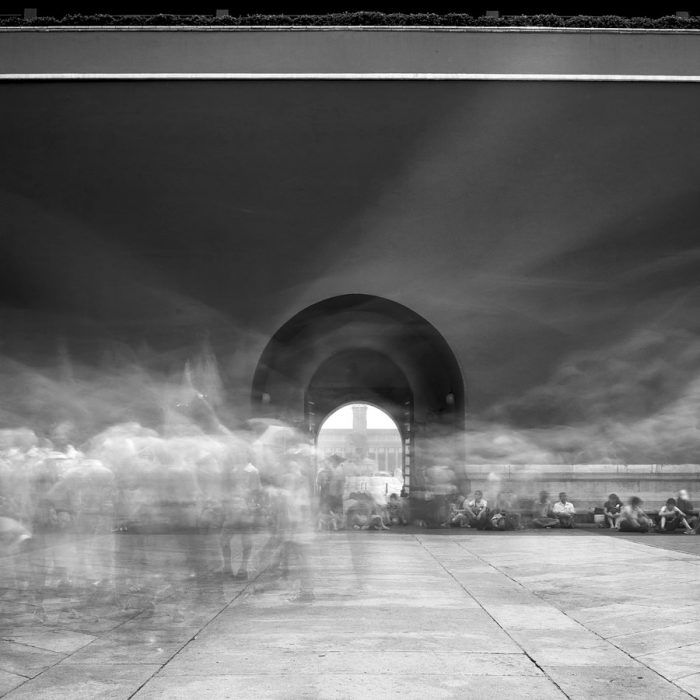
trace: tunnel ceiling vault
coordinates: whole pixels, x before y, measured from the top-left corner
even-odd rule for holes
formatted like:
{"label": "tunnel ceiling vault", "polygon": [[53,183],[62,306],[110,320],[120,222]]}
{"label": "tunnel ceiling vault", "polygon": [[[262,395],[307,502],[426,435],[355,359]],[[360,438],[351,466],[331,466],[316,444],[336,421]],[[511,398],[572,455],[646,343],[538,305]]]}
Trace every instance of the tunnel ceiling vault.
{"label": "tunnel ceiling vault", "polygon": [[410,401],[417,422],[437,422],[457,430],[464,426],[465,396],[463,377],[455,356],[443,337],[428,321],[406,307],[387,299],[363,294],[354,294],[334,297],[310,306],[294,316],[275,333],[262,354],[255,373],[252,390],[253,411],[295,419],[304,415],[304,401],[312,400],[320,412],[331,411],[339,405],[351,401],[367,401],[380,406],[395,416],[399,404]]}

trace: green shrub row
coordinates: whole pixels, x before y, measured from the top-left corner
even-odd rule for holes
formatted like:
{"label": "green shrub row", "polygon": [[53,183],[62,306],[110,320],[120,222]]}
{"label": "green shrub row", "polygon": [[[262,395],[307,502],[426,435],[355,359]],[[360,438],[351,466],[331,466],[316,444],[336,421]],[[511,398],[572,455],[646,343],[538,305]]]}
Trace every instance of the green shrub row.
{"label": "green shrub row", "polygon": [[461,13],[388,13],[359,11],[314,15],[256,14],[243,16],[179,15],[170,14],[144,15],[72,14],[61,18],[41,17],[27,21],[22,17],[10,17],[0,18],[0,26],[244,26],[392,26],[525,27],[597,28],[632,29],[700,29],[700,17],[685,18],[673,16],[655,18],[643,17],[624,17],[612,15],[594,16],[562,16],[551,14],[527,15],[500,17],[473,16]]}

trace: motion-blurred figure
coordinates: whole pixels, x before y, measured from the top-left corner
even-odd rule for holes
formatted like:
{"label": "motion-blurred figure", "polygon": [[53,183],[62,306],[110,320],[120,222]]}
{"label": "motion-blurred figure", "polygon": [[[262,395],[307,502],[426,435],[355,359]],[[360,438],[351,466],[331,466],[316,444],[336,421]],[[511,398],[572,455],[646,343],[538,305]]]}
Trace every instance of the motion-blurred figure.
{"label": "motion-blurred figure", "polygon": [[700,522],[698,510],[694,508],[694,507],[687,490],[683,489],[678,492],[678,495],[676,501],[678,508],[685,514],[691,528],[695,528]]}
{"label": "motion-blurred figure", "polygon": [[531,526],[537,528],[551,528],[557,526],[560,521],[552,516],[552,506],[547,491],[541,491],[538,498],[538,501],[535,507],[535,516],[531,522]]}
{"label": "motion-blurred figure", "polygon": [[314,578],[311,560],[311,549],[314,539],[312,516],[311,494],[308,477],[304,472],[301,464],[293,460],[289,462],[287,474],[283,478],[282,490],[281,532],[284,554],[288,566],[295,562],[299,575],[299,592],[290,599],[294,602],[312,602],[314,598]]}
{"label": "motion-blurred figure", "polygon": [[619,530],[623,532],[638,532],[647,533],[653,526],[653,522],[646,514],[641,507],[643,503],[642,499],[636,496],[632,496],[622,510],[619,522]]}
{"label": "motion-blurred figure", "polygon": [[260,505],[261,483],[258,469],[247,458],[247,454],[240,450],[234,450],[225,459],[224,465],[223,488],[224,497],[223,506],[223,521],[220,539],[221,552],[223,559],[223,574],[233,576],[231,541],[235,535],[240,535],[242,549],[240,566],[234,577],[238,580],[248,580],[248,565],[252,550],[253,540],[252,536],[255,517]]}

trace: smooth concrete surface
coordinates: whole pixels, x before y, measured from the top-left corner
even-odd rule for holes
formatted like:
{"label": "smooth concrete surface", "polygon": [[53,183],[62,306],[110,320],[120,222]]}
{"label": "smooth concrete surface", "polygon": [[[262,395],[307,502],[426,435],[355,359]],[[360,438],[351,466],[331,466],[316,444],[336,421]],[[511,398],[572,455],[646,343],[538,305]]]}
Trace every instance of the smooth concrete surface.
{"label": "smooth concrete surface", "polygon": [[527,79],[590,79],[694,80],[700,73],[699,32],[692,30],[658,30],[422,27],[406,28],[366,27],[109,27],[7,28],[0,30],[0,77],[145,77],[164,74],[175,77],[280,77],[295,75],[345,77],[392,75],[398,77],[464,77],[492,79],[517,76]]}
{"label": "smooth concrete surface", "polygon": [[581,530],[569,532],[466,533],[421,531],[320,533],[312,544],[316,599],[303,604],[289,599],[298,586],[294,564],[287,579],[261,569],[246,583],[224,579],[211,570],[195,584],[170,550],[167,569],[158,572],[170,582],[169,594],[160,595],[151,610],[119,605],[107,599],[81,605],[48,594],[44,596],[45,619],[39,621],[2,567],[0,694],[9,698],[362,698],[369,697],[436,698],[587,698],[596,696],[685,698],[700,697],[700,594],[697,583],[700,566],[700,539],[674,536],[628,536]]}

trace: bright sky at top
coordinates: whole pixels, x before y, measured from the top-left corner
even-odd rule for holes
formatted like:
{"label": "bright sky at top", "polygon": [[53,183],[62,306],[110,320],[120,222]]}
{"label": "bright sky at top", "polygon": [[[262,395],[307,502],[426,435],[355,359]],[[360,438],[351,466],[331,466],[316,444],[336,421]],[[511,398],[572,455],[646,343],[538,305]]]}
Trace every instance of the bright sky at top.
{"label": "bright sky at top", "polygon": [[[332,413],[323,424],[321,428],[327,428],[352,429],[352,405],[346,405]],[[386,413],[368,404],[367,417],[367,425],[369,429],[384,429],[397,428],[394,422]]]}

